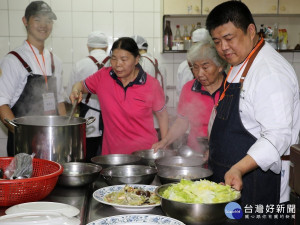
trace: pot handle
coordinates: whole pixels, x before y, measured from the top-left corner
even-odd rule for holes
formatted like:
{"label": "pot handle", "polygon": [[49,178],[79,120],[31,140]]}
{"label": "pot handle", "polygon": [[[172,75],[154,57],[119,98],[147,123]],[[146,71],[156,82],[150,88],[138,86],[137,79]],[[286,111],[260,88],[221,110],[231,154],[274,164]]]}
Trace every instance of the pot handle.
{"label": "pot handle", "polygon": [[4,118],[4,122],[5,121],[9,124],[15,127],[18,127],[18,125],[17,125],[10,120],[6,118]]}
{"label": "pot handle", "polygon": [[92,117],[88,117],[86,120],[86,124],[88,125],[94,122],[96,119],[95,117],[91,116]]}
{"label": "pot handle", "polygon": [[103,178],[106,180],[110,181],[112,178],[112,176],[108,175],[103,175]]}

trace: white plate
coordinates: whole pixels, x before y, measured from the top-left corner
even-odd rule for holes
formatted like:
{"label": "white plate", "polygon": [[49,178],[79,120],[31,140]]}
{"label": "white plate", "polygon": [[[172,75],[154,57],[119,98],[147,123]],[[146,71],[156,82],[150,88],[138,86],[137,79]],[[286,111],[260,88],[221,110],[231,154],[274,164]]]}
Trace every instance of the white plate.
{"label": "white plate", "polygon": [[[159,204],[151,205],[144,205],[140,206],[124,205],[116,204],[105,201],[104,197],[108,194],[112,193],[113,192],[117,192],[121,190],[126,186],[124,185],[113,185],[115,186],[110,186],[106,187],[96,190],[93,194],[94,199],[104,204],[113,206],[116,209],[121,211],[130,212],[138,212],[136,211],[142,212],[150,210],[157,206],[160,206],[160,202]],[[128,186],[136,188],[140,188],[147,191],[154,192],[157,187],[158,186],[149,185],[129,184],[128,185]]]}
{"label": "white plate", "polygon": [[108,217],[104,218],[88,223],[87,225],[119,225],[123,224],[138,225],[146,225],[144,224],[151,225],[155,225],[159,224],[168,225],[183,225],[185,224],[180,221],[169,217],[164,216],[147,214],[124,214],[126,215],[121,215]]}
{"label": "white plate", "polygon": [[58,212],[68,217],[73,217],[78,215],[80,211],[77,208],[70,205],[61,203],[53,202],[30,202],[28,203],[24,203],[13,206],[9,208],[4,212],[7,214],[12,214],[28,212]]}
{"label": "white plate", "polygon": [[60,213],[56,212],[27,212],[25,213],[18,213],[2,216],[0,218],[0,224],[3,225],[30,225],[34,224],[45,225],[80,225],[80,220],[74,217],[70,218]]}

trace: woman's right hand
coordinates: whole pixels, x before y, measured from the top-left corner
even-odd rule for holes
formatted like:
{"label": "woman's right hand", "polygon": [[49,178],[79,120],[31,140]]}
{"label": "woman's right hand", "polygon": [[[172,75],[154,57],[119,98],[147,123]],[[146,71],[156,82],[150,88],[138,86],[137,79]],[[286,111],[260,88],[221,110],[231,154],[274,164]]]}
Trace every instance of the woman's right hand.
{"label": "woman's right hand", "polygon": [[164,149],[166,148],[168,143],[167,139],[162,139],[161,141],[157,142],[152,145],[152,149],[154,149],[154,153],[155,153],[159,150],[157,149]]}
{"label": "woman's right hand", "polygon": [[76,101],[78,102],[76,103],[80,103],[82,101],[82,97],[81,84],[82,86],[81,82],[78,82],[74,84],[72,90],[71,94],[70,94],[69,98],[72,104]]}

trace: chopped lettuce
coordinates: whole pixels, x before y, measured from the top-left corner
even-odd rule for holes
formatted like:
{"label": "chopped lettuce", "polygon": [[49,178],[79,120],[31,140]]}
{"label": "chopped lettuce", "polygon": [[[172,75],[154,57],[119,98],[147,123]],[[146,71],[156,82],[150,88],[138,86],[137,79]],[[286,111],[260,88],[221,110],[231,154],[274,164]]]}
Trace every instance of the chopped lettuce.
{"label": "chopped lettuce", "polygon": [[229,202],[235,199],[240,196],[240,192],[233,189],[228,185],[217,184],[217,183],[206,180],[194,181],[186,180],[182,179],[179,183],[173,184],[161,193],[162,197],[175,201],[187,203],[216,203]]}

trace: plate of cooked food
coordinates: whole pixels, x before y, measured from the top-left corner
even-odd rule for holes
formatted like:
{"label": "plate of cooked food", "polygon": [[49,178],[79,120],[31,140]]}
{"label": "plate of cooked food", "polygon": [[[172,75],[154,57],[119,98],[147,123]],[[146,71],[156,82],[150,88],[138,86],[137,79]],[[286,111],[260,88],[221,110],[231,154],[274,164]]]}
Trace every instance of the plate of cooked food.
{"label": "plate of cooked food", "polygon": [[116,209],[121,211],[132,212],[142,211],[142,212],[150,210],[157,206],[160,206],[161,202],[160,201],[160,197],[155,194],[155,190],[157,186],[150,185],[132,184],[128,184],[124,185],[117,185],[100,188],[93,193],[93,198],[99,202],[108,205],[112,206]]}

